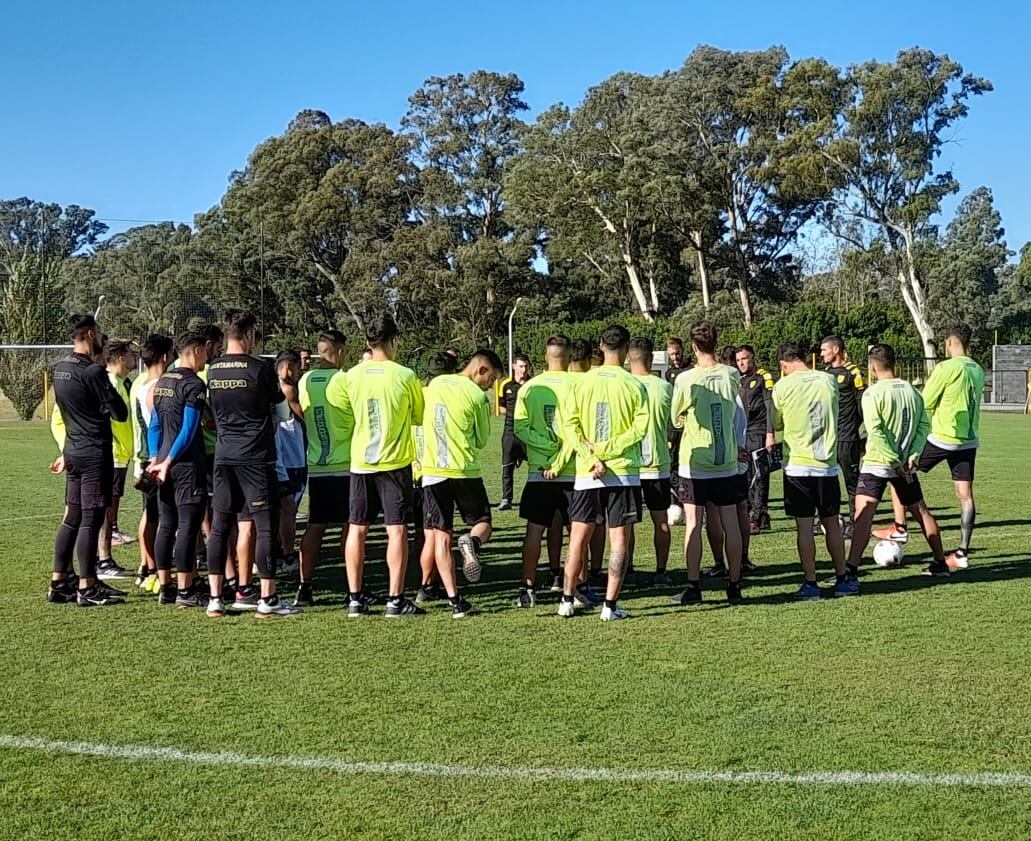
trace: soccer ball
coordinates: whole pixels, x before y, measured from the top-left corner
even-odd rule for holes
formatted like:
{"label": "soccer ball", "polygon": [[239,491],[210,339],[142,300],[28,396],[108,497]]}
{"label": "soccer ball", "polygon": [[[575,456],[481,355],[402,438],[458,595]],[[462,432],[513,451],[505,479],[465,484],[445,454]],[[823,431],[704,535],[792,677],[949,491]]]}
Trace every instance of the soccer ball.
{"label": "soccer ball", "polygon": [[681,506],[674,504],[669,507],[667,512],[668,520],[671,525],[676,525],[683,521],[684,514],[683,509]]}
{"label": "soccer ball", "polygon": [[873,556],[874,562],[881,567],[892,567],[899,566],[902,562],[904,555],[902,545],[898,542],[887,540],[881,540],[874,546]]}

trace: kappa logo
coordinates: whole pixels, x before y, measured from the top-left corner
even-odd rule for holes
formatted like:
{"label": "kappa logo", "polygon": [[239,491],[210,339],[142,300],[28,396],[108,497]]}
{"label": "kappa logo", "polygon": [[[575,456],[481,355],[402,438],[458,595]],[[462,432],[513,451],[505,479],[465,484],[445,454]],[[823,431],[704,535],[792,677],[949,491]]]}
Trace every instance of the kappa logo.
{"label": "kappa logo", "polygon": [[209,388],[213,390],[239,389],[248,387],[247,381],[242,379],[214,379],[209,382]]}

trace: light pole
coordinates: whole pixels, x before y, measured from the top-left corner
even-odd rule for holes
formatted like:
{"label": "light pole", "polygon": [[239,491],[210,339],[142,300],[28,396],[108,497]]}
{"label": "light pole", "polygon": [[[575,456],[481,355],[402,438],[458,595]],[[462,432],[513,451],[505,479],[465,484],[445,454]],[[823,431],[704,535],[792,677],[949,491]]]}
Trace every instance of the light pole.
{"label": "light pole", "polygon": [[523,300],[522,296],[517,298],[509,315],[508,322],[508,357],[509,379],[513,379],[513,355],[514,351],[513,344],[513,321],[515,313],[519,305]]}
{"label": "light pole", "polygon": [[99,320],[99,315],[101,311],[103,305],[106,299],[106,295],[101,294],[98,299],[98,304],[94,316],[94,320]]}

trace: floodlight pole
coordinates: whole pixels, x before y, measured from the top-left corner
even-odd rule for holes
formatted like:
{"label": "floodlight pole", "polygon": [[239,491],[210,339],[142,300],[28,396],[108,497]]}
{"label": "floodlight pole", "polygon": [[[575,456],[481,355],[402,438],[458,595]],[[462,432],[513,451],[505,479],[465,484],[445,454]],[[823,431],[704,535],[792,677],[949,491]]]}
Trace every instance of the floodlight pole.
{"label": "floodlight pole", "polygon": [[95,311],[94,318],[95,320],[99,320],[99,316],[103,305],[106,300],[106,295],[101,294],[98,299],[98,304]]}
{"label": "floodlight pole", "polygon": [[509,379],[513,378],[514,365],[513,364],[513,354],[514,350],[513,343],[513,321],[515,313],[519,305],[523,301],[523,297],[518,297],[515,302],[508,318],[508,357]]}

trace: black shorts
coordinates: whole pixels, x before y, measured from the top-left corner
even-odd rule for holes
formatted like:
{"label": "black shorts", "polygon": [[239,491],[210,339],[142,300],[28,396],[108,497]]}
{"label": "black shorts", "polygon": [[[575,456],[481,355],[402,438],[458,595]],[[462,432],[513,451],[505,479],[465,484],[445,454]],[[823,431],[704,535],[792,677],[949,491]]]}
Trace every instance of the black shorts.
{"label": "black shorts", "polygon": [[318,525],[343,524],[348,522],[349,516],[351,477],[347,475],[321,475],[315,474],[309,476],[308,482],[309,512],[308,523]]}
{"label": "black shorts", "polygon": [[679,482],[679,500],[682,505],[706,506],[709,502],[719,507],[736,505],[738,498],[738,477],[736,475],[727,477],[699,478],[681,476]]}
{"label": "black shorts", "polygon": [[810,518],[815,515],[821,519],[838,516],[840,512],[841,500],[841,490],[839,476],[790,476],[785,473],[783,486],[785,513],[791,518]]}
{"label": "black shorts", "polygon": [[214,455],[213,453],[206,453],[205,459],[206,471],[207,490],[209,495],[213,495],[214,485],[214,472],[215,468]]}
{"label": "black shorts", "polygon": [[110,507],[112,499],[113,475],[114,467],[109,453],[107,458],[85,458],[69,455],[65,455],[66,489],[66,504],[73,506],[78,506],[85,510],[102,508],[106,509]]}
{"label": "black shorts", "polygon": [[478,523],[491,522],[490,504],[485,487],[481,478],[452,478],[429,485],[423,484],[422,493],[424,528],[450,531],[454,530],[454,513],[457,508],[465,524],[470,527]]}
{"label": "black shorts", "polygon": [[958,450],[947,450],[927,441],[916,463],[916,469],[922,472],[928,472],[942,461],[947,461],[953,481],[973,481],[977,448]]}
{"label": "black shorts", "polygon": [[273,495],[278,492],[278,481],[274,464],[215,464],[213,477],[214,485],[212,506],[214,511],[230,514],[252,514],[261,510],[273,510],[275,501]]}
{"label": "black shorts", "polygon": [[614,486],[610,487],[573,490],[569,505],[569,517],[572,522],[603,525],[607,516],[608,527],[613,528],[640,522],[642,518],[642,494],[640,486]]}
{"label": "black shorts", "polygon": [[739,504],[743,502],[747,502],[749,489],[749,481],[747,473],[742,473],[737,475],[737,491],[736,502]]}
{"label": "black shorts", "polygon": [[417,531],[422,531],[424,527],[423,499],[421,479],[413,481],[413,487],[412,502],[409,521]]}
{"label": "black shorts", "polygon": [[406,525],[412,503],[412,490],[413,482],[410,465],[396,470],[364,474],[352,474],[350,486],[349,522],[358,525],[371,525],[382,512],[386,525]]}
{"label": "black shorts", "polygon": [[503,465],[519,465],[526,461],[527,455],[525,445],[521,439],[517,438],[512,430],[506,429],[503,434],[502,445],[502,455]]}
{"label": "black shorts", "polygon": [[922,490],[918,478],[914,475],[908,480],[900,476],[885,478],[861,472],[858,477],[856,494],[873,498],[879,502],[882,498],[886,487],[890,484],[894,489],[900,503],[907,507],[917,504],[923,500]]}
{"label": "black shorts", "polygon": [[553,523],[556,512],[560,515],[564,525],[568,525],[570,500],[573,492],[573,482],[569,480],[545,480],[527,483],[522,494],[519,511],[520,517],[537,526],[550,527]]}
{"label": "black shorts", "polygon": [[670,505],[670,498],[671,488],[669,477],[657,479],[641,479],[641,487],[644,506],[649,512],[666,511]]}
{"label": "black shorts", "polygon": [[162,504],[174,506],[207,503],[206,474],[194,464],[186,462],[173,463],[166,482],[158,487],[158,498]]}
{"label": "black shorts", "polygon": [[127,474],[127,467],[113,467],[112,498],[122,498],[125,494],[125,486]]}
{"label": "black shorts", "polygon": [[280,498],[293,497],[304,492],[308,475],[308,471],[307,467],[288,467],[283,469],[285,469],[287,476],[285,480],[278,477],[278,470],[277,475]]}

